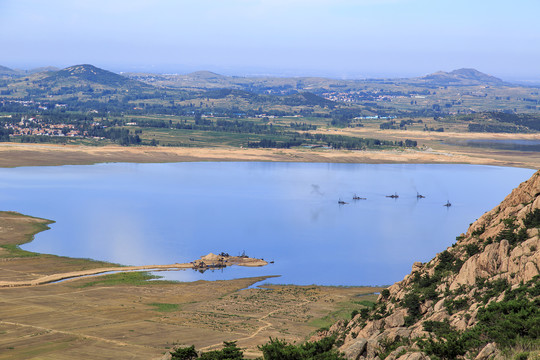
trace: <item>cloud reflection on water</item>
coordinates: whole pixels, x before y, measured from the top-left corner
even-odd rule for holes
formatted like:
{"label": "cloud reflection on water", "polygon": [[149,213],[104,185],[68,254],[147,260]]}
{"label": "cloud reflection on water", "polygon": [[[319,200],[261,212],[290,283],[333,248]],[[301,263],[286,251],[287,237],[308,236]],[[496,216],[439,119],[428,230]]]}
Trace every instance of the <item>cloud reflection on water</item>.
{"label": "cloud reflection on water", "polygon": [[[455,241],[455,237],[466,230],[468,224],[501,201],[512,189],[532,174],[533,170],[482,166],[455,165],[288,164],[284,163],[179,163],[175,164],[105,164],[86,166],[0,169],[0,180],[8,185],[0,196],[8,209],[56,220],[52,230],[41,233],[24,249],[76,257],[87,257],[125,264],[166,264],[190,261],[208,253],[224,251],[236,255],[245,250],[250,255],[277,261],[274,265],[263,268],[228,268],[221,272],[200,274],[193,272],[167,272],[159,275],[184,281],[267,275],[283,275],[272,282],[307,284],[313,283],[340,285],[386,284],[399,280],[409,271],[413,261],[426,261]],[[354,202],[351,196],[356,193],[368,199]],[[400,195],[400,199],[389,199],[384,196],[396,192]],[[336,203],[339,197],[350,203],[341,207]],[[450,210],[442,206],[447,200],[455,204]],[[415,191],[419,191],[427,197],[418,201]]]}

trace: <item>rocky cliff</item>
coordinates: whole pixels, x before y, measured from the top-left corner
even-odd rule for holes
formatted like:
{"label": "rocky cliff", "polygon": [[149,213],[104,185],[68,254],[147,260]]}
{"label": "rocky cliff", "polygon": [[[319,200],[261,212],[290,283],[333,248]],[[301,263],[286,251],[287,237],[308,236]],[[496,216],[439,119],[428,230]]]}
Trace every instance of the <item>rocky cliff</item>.
{"label": "rocky cliff", "polygon": [[341,349],[349,359],[397,359],[401,360],[424,359],[484,359],[508,357],[509,352],[518,352],[522,359],[538,357],[540,331],[540,172],[536,172],[531,178],[512,191],[501,204],[485,214],[469,227],[468,232],[457,237],[457,242],[427,263],[415,263],[410,274],[381,293],[375,306],[371,309],[363,309],[348,322],[343,321],[336,324],[328,331],[320,333],[316,336],[336,335]]}

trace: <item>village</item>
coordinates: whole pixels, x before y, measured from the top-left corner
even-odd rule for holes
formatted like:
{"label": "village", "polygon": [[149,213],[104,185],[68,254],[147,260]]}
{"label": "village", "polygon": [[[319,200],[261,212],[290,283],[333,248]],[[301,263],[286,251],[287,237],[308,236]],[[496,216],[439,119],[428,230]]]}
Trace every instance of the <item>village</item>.
{"label": "village", "polygon": [[399,94],[374,93],[370,92],[368,93],[361,91],[347,91],[345,92],[326,92],[321,95],[327,100],[346,103],[361,103],[367,100],[370,101],[383,101],[390,102],[396,98],[408,98],[413,96],[405,94]]}
{"label": "village", "polygon": [[72,124],[53,124],[45,123],[41,118],[23,116],[20,122],[15,124],[7,123],[4,124],[4,129],[11,130],[10,132],[12,136],[34,135],[41,136],[52,136],[83,137],[87,137],[89,132],[79,130]]}

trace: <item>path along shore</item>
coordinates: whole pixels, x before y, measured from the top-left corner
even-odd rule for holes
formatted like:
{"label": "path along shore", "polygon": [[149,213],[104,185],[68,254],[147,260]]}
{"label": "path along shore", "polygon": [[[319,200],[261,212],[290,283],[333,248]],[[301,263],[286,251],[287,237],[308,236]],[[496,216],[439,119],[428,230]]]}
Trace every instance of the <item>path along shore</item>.
{"label": "path along shore", "polygon": [[145,270],[149,271],[156,270],[181,270],[188,269],[203,270],[217,268],[222,268],[235,265],[239,266],[256,267],[264,266],[268,264],[265,260],[241,256],[220,256],[211,253],[199,259],[189,263],[179,263],[167,265],[120,266],[99,268],[87,270],[72,272],[53,274],[30,280],[16,281],[0,281],[0,287],[22,287],[43,285],[63,280],[102,274],[110,272],[117,272],[140,271]]}

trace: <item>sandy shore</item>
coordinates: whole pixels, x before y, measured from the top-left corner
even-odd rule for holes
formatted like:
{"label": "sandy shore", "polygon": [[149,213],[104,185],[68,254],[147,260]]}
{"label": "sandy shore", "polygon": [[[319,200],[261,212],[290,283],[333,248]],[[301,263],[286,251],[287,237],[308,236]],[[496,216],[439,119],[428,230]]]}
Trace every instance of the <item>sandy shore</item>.
{"label": "sandy shore", "polygon": [[256,161],[338,163],[433,163],[448,164],[453,163],[494,165],[532,168],[536,169],[540,168],[540,154],[532,152],[503,151],[463,148],[459,147],[439,149],[428,148],[423,150],[410,149],[375,151],[352,151],[309,149],[250,149],[228,148],[179,148],[157,147],[130,147],[112,146],[98,147],[59,145],[25,144],[0,143],[0,167],[40,166],[88,164],[114,162],[161,163],[170,162],[227,161]]}
{"label": "sandy shore", "polygon": [[518,139],[521,140],[540,140],[540,134],[536,133],[489,133],[467,132],[463,132],[447,131],[443,132],[429,131],[407,130],[405,133],[403,130],[375,130],[371,127],[367,127],[363,128],[351,128],[335,131],[341,135],[345,135],[365,137],[385,138],[394,137],[401,139],[406,138],[418,140],[437,140],[460,139],[464,140],[483,139],[512,140]]}

